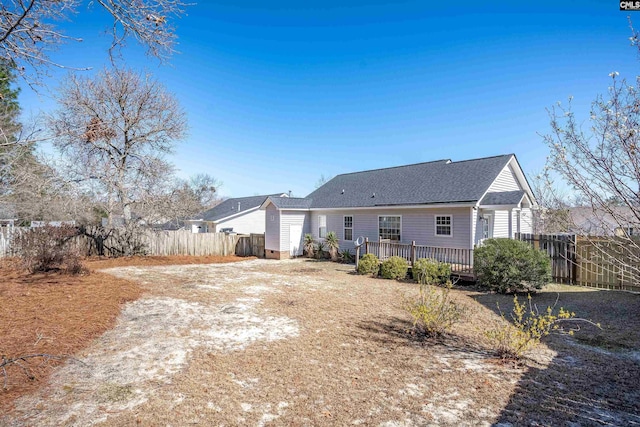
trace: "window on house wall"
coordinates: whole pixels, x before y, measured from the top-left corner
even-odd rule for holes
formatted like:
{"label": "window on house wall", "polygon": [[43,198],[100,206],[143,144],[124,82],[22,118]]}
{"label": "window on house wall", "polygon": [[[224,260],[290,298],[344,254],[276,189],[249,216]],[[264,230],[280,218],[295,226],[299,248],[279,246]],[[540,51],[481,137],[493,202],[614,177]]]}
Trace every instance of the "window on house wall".
{"label": "window on house wall", "polygon": [[491,238],[493,233],[492,232],[492,215],[486,214],[482,216],[482,238],[485,239]]}
{"label": "window on house wall", "polygon": [[319,215],[318,218],[318,237],[321,238],[325,238],[327,233],[326,220],[326,215]]}
{"label": "window on house wall", "polygon": [[379,235],[380,239],[388,239],[392,241],[401,241],[401,216],[379,216]]}
{"label": "window on house wall", "polygon": [[353,240],[353,217],[351,216],[344,216],[344,230],[343,237],[344,235],[344,240],[349,241]]}
{"label": "window on house wall", "polygon": [[451,215],[436,215],[435,218],[435,236],[452,236],[452,219]]}

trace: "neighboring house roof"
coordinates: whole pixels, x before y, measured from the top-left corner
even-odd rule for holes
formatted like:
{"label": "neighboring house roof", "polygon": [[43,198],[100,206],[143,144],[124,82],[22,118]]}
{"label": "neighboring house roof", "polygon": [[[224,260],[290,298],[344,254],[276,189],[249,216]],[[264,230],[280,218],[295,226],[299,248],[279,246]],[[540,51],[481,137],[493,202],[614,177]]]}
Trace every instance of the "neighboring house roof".
{"label": "neighboring house roof", "polygon": [[608,235],[613,234],[620,228],[636,228],[640,227],[640,221],[636,216],[633,210],[627,206],[615,206],[609,208],[610,212],[600,209],[592,207],[575,207],[569,208],[569,232],[573,232],[581,234],[598,235]]}
{"label": "neighboring house roof", "polygon": [[521,202],[525,195],[525,190],[514,190],[516,191],[496,192],[492,192],[485,194],[485,195],[480,202],[480,205],[517,205]]}
{"label": "neighboring house roof", "polygon": [[275,194],[254,196],[235,198],[230,198],[210,209],[193,217],[190,221],[201,221],[216,222],[238,214],[259,208],[262,203],[269,197],[278,200],[288,198],[284,197],[287,193],[277,193]]}
{"label": "neighboring house roof", "polygon": [[499,174],[511,159],[513,154],[455,162],[444,160],[338,175],[306,197],[312,200],[311,208],[333,208],[418,205],[429,204],[460,203],[476,202],[480,200]]}

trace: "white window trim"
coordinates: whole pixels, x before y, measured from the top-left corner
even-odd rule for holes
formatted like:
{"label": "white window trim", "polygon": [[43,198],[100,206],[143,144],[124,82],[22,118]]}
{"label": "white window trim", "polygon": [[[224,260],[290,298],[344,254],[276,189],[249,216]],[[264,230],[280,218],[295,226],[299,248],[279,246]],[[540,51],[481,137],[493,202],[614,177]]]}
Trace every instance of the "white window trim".
{"label": "white window trim", "polygon": [[[345,235],[345,230],[347,229],[351,229],[352,237],[351,242],[353,239],[354,232],[353,234],[354,228],[354,216],[352,215],[343,215],[343,220],[342,224],[343,228],[343,234],[342,236],[344,241],[347,241]],[[346,217],[350,217],[351,219],[351,227],[345,227],[345,221]]]}
{"label": "white window trim", "polygon": [[[318,224],[317,226],[318,236],[319,240],[321,237],[322,239],[326,238],[327,230],[327,215],[318,215]],[[321,223],[320,218],[321,218],[324,217],[324,221],[325,235],[323,236],[321,236],[320,227],[321,229]]]}
{"label": "white window trim", "polygon": [[393,214],[389,214],[387,215],[378,215],[377,232],[378,236],[377,239],[380,239],[380,218],[383,217],[399,217],[400,219],[400,229],[399,227],[400,235],[400,240],[397,242],[402,242],[402,237],[404,236],[403,229],[402,225],[403,225],[402,215]]}
{"label": "white window trim", "polygon": [[[434,235],[435,237],[444,238],[453,238],[454,232],[453,234],[454,229],[454,226],[453,215],[449,214],[438,214],[434,215]],[[449,217],[451,233],[448,235],[442,234],[438,234],[437,231],[438,224],[437,223],[437,218],[439,217]]]}

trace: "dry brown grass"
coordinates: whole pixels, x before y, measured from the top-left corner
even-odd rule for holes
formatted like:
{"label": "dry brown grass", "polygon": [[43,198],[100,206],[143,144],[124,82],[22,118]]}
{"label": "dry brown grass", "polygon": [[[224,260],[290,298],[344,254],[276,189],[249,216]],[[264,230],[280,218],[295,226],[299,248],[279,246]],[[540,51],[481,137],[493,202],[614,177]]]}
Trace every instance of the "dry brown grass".
{"label": "dry brown grass", "polygon": [[[499,317],[494,306],[497,300],[508,311],[510,298],[463,289],[452,290],[452,298],[468,307],[469,316],[441,340],[426,340],[410,333],[410,320],[401,307],[402,295],[416,291],[415,285],[352,275],[352,266],[302,260],[280,262],[255,260],[239,264],[112,268],[109,273],[138,282],[145,292],[143,297],[127,305],[115,326],[77,355],[85,365],[66,363],[42,390],[19,400],[10,415],[0,420],[9,425],[87,425],[93,423],[118,426],[139,425],[383,425],[490,425],[496,423],[559,425],[632,424],[639,421],[638,379],[640,374],[637,314],[640,308],[637,295],[618,292],[568,292],[576,288],[559,288],[560,304],[609,328],[607,336],[615,345],[587,346],[582,338],[552,337],[520,364],[506,364],[494,358],[481,332]],[[544,292],[533,298],[542,305],[555,301],[557,293]]]}
{"label": "dry brown grass", "polygon": [[118,267],[135,266],[150,266],[173,265],[211,264],[218,263],[226,263],[237,262],[255,259],[255,257],[221,256],[176,256],[140,256],[113,258],[106,258],[94,257],[86,259],[84,263],[89,269],[102,269]]}

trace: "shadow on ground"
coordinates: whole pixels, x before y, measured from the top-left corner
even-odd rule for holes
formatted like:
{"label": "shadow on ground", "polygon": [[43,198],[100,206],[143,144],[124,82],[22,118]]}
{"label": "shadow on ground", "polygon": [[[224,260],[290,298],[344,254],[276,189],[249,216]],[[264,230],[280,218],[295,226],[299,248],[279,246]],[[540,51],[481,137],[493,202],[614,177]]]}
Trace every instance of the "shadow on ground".
{"label": "shadow on ground", "polygon": [[[582,317],[601,323],[603,330],[586,326],[573,337],[554,335],[546,338],[542,341],[557,354],[548,366],[540,367],[532,363],[520,380],[515,391],[497,421],[497,425],[640,425],[640,315],[640,295],[615,291],[586,291],[580,292],[541,293],[532,297],[532,301],[541,311],[557,302],[557,307],[564,307]],[[482,305],[498,313],[497,302],[503,312],[509,313],[513,306],[513,297],[490,294],[480,294],[472,297]]]}

